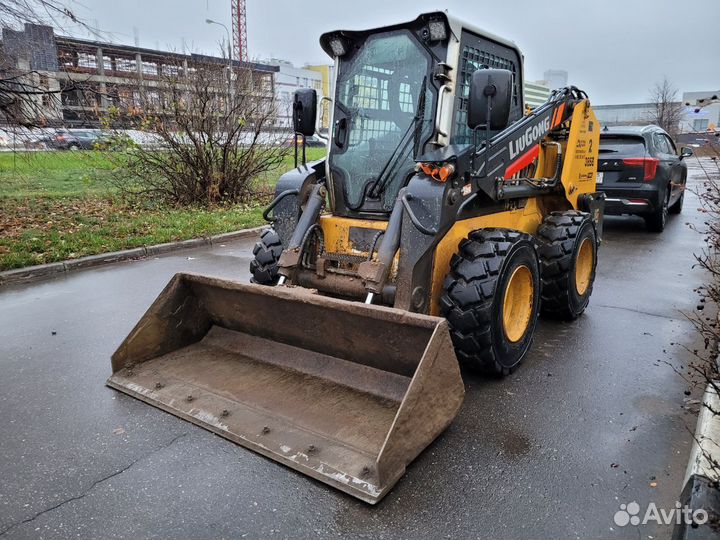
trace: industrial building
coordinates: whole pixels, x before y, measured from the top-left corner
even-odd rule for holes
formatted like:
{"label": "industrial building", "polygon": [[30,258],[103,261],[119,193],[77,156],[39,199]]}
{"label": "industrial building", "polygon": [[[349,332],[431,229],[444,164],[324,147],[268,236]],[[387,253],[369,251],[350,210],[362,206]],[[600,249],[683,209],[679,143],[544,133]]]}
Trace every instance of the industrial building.
{"label": "industrial building", "polygon": [[[1,67],[8,73],[13,72],[23,73],[27,84],[47,92],[36,97],[35,102],[23,105],[29,120],[52,126],[95,126],[109,107],[128,108],[138,104],[142,93],[163,104],[163,75],[189,73],[199,64],[230,64],[227,58],[193,54],[183,54],[56,35],[51,27],[26,23],[23,30],[2,29],[2,44],[3,56],[9,64]],[[271,101],[275,91],[275,77],[280,68],[276,65],[233,60],[233,71],[250,70],[253,91],[266,94]]]}
{"label": "industrial building", "polygon": [[535,108],[546,102],[550,94],[550,88],[545,81],[525,81],[523,89],[524,93],[524,99],[525,105],[531,108]]}
{"label": "industrial building", "polygon": [[635,103],[633,104],[601,105],[593,105],[593,109],[599,121],[602,125],[613,126],[628,125],[647,124],[651,122],[655,111],[655,105],[652,103]]}
{"label": "industrial building", "polygon": [[681,132],[688,132],[699,133],[709,131],[716,131],[720,129],[720,95],[720,90],[713,90],[711,91],[703,91],[687,92],[682,94],[682,100],[685,111],[681,127]]}
{"label": "industrial building", "polygon": [[569,75],[566,70],[556,69],[549,69],[544,72],[543,77],[544,82],[549,88],[554,89],[565,87],[568,85],[568,81]]}
{"label": "industrial building", "polygon": [[[328,97],[332,97],[332,87],[334,79],[334,66],[325,64],[320,64],[318,65],[305,65],[306,69],[318,72],[321,74],[322,86],[321,94]],[[320,104],[320,120],[318,123],[318,130],[325,131],[329,130],[330,118],[330,100],[323,100]]]}
{"label": "industrial building", "polygon": [[[713,91],[700,91],[686,92],[682,94],[682,101],[674,103],[684,109],[676,133],[703,133],[709,131],[716,131],[720,125],[720,101],[711,99],[720,95],[720,90]],[[655,116],[655,104],[650,102],[641,103],[608,105],[594,105],[593,108],[601,124],[610,126],[647,124],[652,123]]]}

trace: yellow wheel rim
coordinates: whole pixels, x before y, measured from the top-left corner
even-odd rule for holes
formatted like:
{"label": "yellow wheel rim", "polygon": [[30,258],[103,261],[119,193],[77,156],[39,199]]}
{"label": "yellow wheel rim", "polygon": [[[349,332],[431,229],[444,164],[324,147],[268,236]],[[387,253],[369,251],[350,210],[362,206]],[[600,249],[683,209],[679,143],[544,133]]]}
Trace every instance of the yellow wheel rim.
{"label": "yellow wheel rim", "polygon": [[520,341],[527,331],[533,311],[534,288],[532,272],[528,267],[523,265],[516,268],[512,274],[505,290],[503,305],[503,329],[508,340],[514,343]]}
{"label": "yellow wheel rim", "polygon": [[579,249],[575,266],[575,287],[577,292],[580,296],[584,295],[590,285],[594,261],[594,256],[592,242],[591,238],[585,238],[582,242]]}

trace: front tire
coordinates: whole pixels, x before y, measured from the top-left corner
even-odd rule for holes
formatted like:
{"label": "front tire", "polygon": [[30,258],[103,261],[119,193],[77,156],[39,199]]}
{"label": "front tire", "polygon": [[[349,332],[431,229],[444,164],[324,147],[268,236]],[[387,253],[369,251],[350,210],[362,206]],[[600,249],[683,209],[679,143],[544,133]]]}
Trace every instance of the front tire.
{"label": "front tire", "polygon": [[580,316],[587,306],[592,293],[597,263],[597,240],[595,230],[589,214],[573,210],[562,212],[554,212],[546,218],[538,229],[538,237],[541,243],[538,249],[541,267],[542,290],[541,311],[543,315],[566,320],[573,320]]}
{"label": "front tire", "polygon": [[538,261],[532,236],[508,229],[482,229],[473,232],[459,244],[459,252],[453,256],[440,303],[442,315],[447,318],[458,359],[464,365],[473,370],[502,377],[512,372],[521,362],[531,345],[538,316],[540,283]]}
{"label": "front tire", "polygon": [[268,228],[262,232],[260,239],[255,245],[253,251],[254,259],[250,262],[251,282],[257,284],[275,286],[278,281],[278,269],[277,264],[282,253],[283,249],[280,238],[276,231],[272,228]]}

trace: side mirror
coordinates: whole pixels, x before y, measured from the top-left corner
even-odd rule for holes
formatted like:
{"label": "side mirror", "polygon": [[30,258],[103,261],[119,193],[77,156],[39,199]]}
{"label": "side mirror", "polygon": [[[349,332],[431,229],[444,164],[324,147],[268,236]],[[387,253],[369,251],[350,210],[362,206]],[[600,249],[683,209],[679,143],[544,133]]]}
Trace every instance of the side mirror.
{"label": "side mirror", "polygon": [[692,148],[688,147],[681,147],[680,158],[681,159],[689,157],[693,155],[693,151]]}
{"label": "side mirror", "polygon": [[473,72],[470,86],[467,116],[467,126],[473,130],[481,126],[487,125],[490,130],[501,130],[506,128],[509,122],[509,118],[512,95],[512,74],[509,70],[497,69],[480,69]]}
{"label": "side mirror", "polygon": [[293,120],[294,132],[306,136],[310,136],[314,135],[317,110],[317,94],[315,89],[300,89],[295,91],[293,102]]}

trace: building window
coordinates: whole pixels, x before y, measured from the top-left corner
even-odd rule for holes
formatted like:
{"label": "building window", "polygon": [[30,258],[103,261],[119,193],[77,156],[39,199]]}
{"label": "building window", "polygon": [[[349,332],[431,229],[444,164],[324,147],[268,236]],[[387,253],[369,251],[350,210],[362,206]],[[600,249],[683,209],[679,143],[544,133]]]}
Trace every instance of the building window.
{"label": "building window", "polygon": [[693,122],[693,129],[695,132],[699,132],[707,130],[709,124],[709,120],[707,119],[694,119]]}
{"label": "building window", "polygon": [[124,72],[131,72],[136,71],[137,66],[135,59],[121,58],[116,58],[116,70]]}
{"label": "building window", "polygon": [[78,53],[77,58],[77,66],[83,68],[89,68],[93,69],[97,68],[97,58],[95,54],[85,53]]}
{"label": "building window", "polygon": [[152,62],[147,62],[143,61],[142,64],[142,73],[146,75],[151,75],[156,76],[158,73],[157,64]]}
{"label": "building window", "polygon": [[173,64],[163,64],[161,67],[161,71],[163,75],[172,76],[176,76],[180,74],[183,68],[179,65]]}

